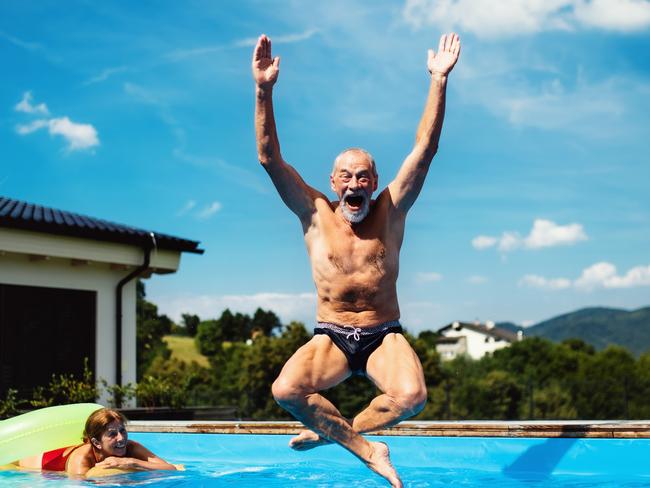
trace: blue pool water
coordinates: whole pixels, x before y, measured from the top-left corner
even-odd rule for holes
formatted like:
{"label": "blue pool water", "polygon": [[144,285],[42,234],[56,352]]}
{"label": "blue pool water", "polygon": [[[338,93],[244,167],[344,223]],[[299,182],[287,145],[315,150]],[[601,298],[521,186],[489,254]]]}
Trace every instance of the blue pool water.
{"label": "blue pool water", "polygon": [[[401,437],[397,436],[386,437],[370,436],[370,440],[382,440],[390,446],[393,461],[407,487],[497,487],[501,488],[532,487],[591,488],[596,487],[650,487],[650,439],[572,439]],[[29,487],[52,486],[98,486],[225,487],[231,486],[244,487],[383,487],[389,485],[362,465],[356,458],[337,446],[325,446],[305,452],[295,452],[286,447],[290,436],[274,435],[173,434],[135,433],[130,436],[170,462],[186,464],[186,471],[134,473],[96,480],[79,481],[55,474],[0,471],[0,485]]]}

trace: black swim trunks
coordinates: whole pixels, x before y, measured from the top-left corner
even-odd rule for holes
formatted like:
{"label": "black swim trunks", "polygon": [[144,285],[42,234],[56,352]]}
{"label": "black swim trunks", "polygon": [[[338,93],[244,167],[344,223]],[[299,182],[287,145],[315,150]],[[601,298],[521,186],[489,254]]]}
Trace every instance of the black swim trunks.
{"label": "black swim trunks", "polygon": [[318,324],[314,329],[314,335],[319,334],[324,334],[331,338],[333,342],[345,355],[353,374],[365,374],[366,370],[366,364],[369,357],[381,344],[385,336],[390,333],[402,333],[402,328],[399,320],[394,320],[373,327],[363,328],[347,327],[325,322],[318,322]]}

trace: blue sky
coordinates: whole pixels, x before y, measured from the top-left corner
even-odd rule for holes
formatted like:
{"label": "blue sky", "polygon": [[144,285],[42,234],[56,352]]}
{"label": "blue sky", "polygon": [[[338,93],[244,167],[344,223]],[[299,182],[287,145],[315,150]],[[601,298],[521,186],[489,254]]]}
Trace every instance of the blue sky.
{"label": "blue sky", "polygon": [[408,218],[398,286],[403,323],[410,331],[438,328],[453,320],[510,320],[527,325],[586,306],[600,305],[633,309],[650,303],[650,2],[646,0],[559,0],[555,1],[409,0],[402,2],[170,2],[85,2],[1,2],[0,7],[0,149],[0,194],[11,197],[201,241],[205,256],[184,255],[179,272],[147,280],[148,297],[174,318],[187,311],[205,318],[218,316],[225,307],[250,313],[258,306],[275,310],[285,320],[314,321],[316,297],[298,220],[283,205],[257,161],[253,127],[254,89],[249,67],[254,40],[263,32],[272,37],[274,54],[282,56],[280,78],[274,94],[282,154],[312,186],[328,192],[328,174],[334,157],[344,148],[360,145],[377,159],[381,185],[389,182],[410,150],[427,91],[426,52],[446,30],[461,34],[462,56],[449,81],[446,119],[439,149],[423,191]]}

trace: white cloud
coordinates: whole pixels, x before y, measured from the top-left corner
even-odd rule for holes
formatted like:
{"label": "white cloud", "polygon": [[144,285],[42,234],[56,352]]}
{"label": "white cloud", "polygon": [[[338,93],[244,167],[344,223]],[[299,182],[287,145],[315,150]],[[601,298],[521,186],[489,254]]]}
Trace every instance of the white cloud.
{"label": "white cloud", "polygon": [[575,223],[564,225],[559,225],[552,221],[543,219],[535,219],[533,226],[529,234],[523,239],[518,232],[512,231],[504,231],[500,238],[481,235],[476,237],[471,241],[474,248],[480,250],[492,247],[496,244],[498,250],[503,253],[509,252],[519,248],[534,249],[564,245],[573,245],[588,238],[581,224]]}
{"label": "white cloud", "polygon": [[227,295],[171,296],[151,297],[159,306],[159,310],[176,321],[180,321],[181,314],[186,313],[198,314],[202,319],[218,318],[227,307],[233,312],[253,314],[258,307],[266,310],[270,310],[277,314],[284,324],[294,320],[304,321],[308,328],[315,322],[316,304],[316,293],[299,293],[295,294],[266,292],[247,295]]}
{"label": "white cloud", "polygon": [[83,85],[88,85],[102,82],[106,80],[113,75],[117,73],[126,72],[129,68],[126,66],[116,66],[118,67],[107,68],[105,69],[97,75],[87,80]]}
{"label": "white cloud", "polygon": [[31,92],[28,91],[23,94],[23,99],[14,107],[16,111],[31,114],[49,115],[49,111],[45,103],[41,103],[37,105],[33,105],[32,102],[33,98]]}
{"label": "white cloud", "polygon": [[204,207],[202,211],[196,216],[200,219],[204,220],[208,219],[218,212],[222,207],[222,203],[215,201],[210,204]]}
{"label": "white cloud", "polygon": [[421,283],[425,283],[441,281],[443,277],[442,274],[435,272],[417,272],[416,275],[416,280]]}
{"label": "white cloud", "polygon": [[159,96],[156,95],[149,90],[139,85],[129,82],[124,82],[123,85],[124,92],[132,97],[141,103],[157,106],[164,105]]}
{"label": "white cloud", "polygon": [[185,203],[185,204],[176,214],[177,216],[181,216],[186,214],[196,206],[197,202],[194,200],[190,200]]}
{"label": "white cloud", "polygon": [[536,219],[533,224],[533,228],[528,236],[524,239],[524,247],[531,249],[536,249],[546,247],[551,247],[561,245],[571,245],[589,239],[585,233],[582,225],[575,223],[562,226],[557,224],[552,221],[543,219]]}
{"label": "white cloud", "polygon": [[571,287],[571,280],[564,278],[560,278],[548,279],[539,275],[529,274],[523,277],[519,282],[519,285],[533,288],[537,288],[551,290],[557,290],[566,289]]}
{"label": "white cloud", "polygon": [[574,11],[576,19],[586,26],[618,31],[634,31],[641,30],[650,26],[650,3],[646,0],[598,0],[584,1],[576,1]]}
{"label": "white cloud", "polygon": [[498,246],[498,250],[502,252],[508,252],[516,249],[520,247],[522,242],[521,236],[517,232],[505,231],[499,240]]}
{"label": "white cloud", "polygon": [[[300,33],[274,36],[269,35],[273,44],[285,44],[303,41],[312,37],[319,31],[316,29],[310,29]],[[252,37],[239,40],[234,42],[234,45],[238,47],[252,47],[256,45],[258,38],[256,37]]]}
{"label": "white cloud", "polygon": [[472,246],[476,249],[480,250],[488,248],[494,246],[497,242],[498,238],[490,236],[479,235],[472,240]]}
{"label": "white cloud", "polygon": [[[165,56],[172,61],[181,61],[187,58],[214,53],[232,48],[251,47],[256,45],[258,37],[251,37],[236,40],[228,44],[218,44],[185,49],[176,49]],[[283,35],[269,35],[274,45],[281,44],[286,44],[298,42],[309,39],[319,32],[317,29],[310,29],[303,32]]]}
{"label": "white cloud", "polygon": [[484,276],[478,275],[473,275],[469,277],[468,276],[467,280],[470,284],[479,285],[488,282],[488,278]]}
{"label": "white cloud", "polygon": [[533,34],[544,31],[572,31],[582,26],[627,32],[644,29],[650,25],[650,3],[646,0],[503,0],[496,2],[489,0],[407,0],[403,12],[403,19],[415,28],[433,25],[449,30],[459,30],[472,33],[481,38],[501,38]]}
{"label": "white cloud", "polygon": [[644,286],[650,286],[650,265],[646,266],[639,266],[632,268],[623,276],[618,275],[616,266],[607,262],[599,262],[585,269],[575,283],[576,288],[587,291],[597,288],[628,288]]}
{"label": "white cloud", "polygon": [[22,135],[26,135],[31,133],[35,131],[48,126],[48,121],[44,119],[38,119],[28,124],[22,125],[20,124],[16,126],[16,130],[18,134]]}
{"label": "white cloud", "polygon": [[[20,135],[27,135],[46,127],[51,135],[60,135],[68,142],[68,150],[72,151],[86,149],[99,145],[99,141],[97,131],[92,125],[73,122],[67,116],[62,117],[45,119],[38,119],[26,124],[18,124],[15,131]],[[15,110],[23,113],[32,114],[49,115],[49,112],[44,102],[37,105],[32,104],[33,99],[30,92],[25,92],[21,101],[15,106]]]}
{"label": "white cloud", "polygon": [[[526,126],[544,129],[565,129],[575,132],[587,133],[595,127],[601,127],[600,121],[591,119],[618,118],[626,111],[624,96],[620,92],[620,84],[626,84],[625,93],[636,93],[643,87],[626,80],[619,80],[612,78],[594,83],[578,80],[574,88],[568,89],[557,79],[539,86],[512,86],[506,91],[503,86],[499,86],[489,87],[485,94],[494,88],[493,96],[500,97],[487,102],[490,110],[498,114],[505,115],[510,123],[515,126]],[[598,96],[602,103],[593,104],[594,96]],[[586,127],[577,127],[583,123]]]}
{"label": "white cloud", "polygon": [[44,47],[37,43],[25,41],[9,34],[4,31],[0,30],[0,36],[8,41],[12,44],[19,47],[29,51],[35,51],[40,50]]}
{"label": "white cloud", "polygon": [[[494,45],[488,50],[468,51],[464,53],[462,62],[455,68],[456,86],[465,103],[479,105],[498,118],[508,121],[513,127],[558,131],[592,139],[620,140],[640,135],[650,107],[647,94],[650,84],[646,79],[619,72],[606,77],[591,80],[578,64],[574,73],[567,71],[555,57],[545,57],[544,53],[523,48],[513,50],[511,46]],[[600,101],[596,104],[592,101],[596,99]]]}
{"label": "white cloud", "polygon": [[629,269],[625,275],[618,275],[616,266],[605,261],[596,263],[582,271],[581,275],[576,280],[572,281],[566,278],[559,278],[549,279],[542,276],[532,274],[526,275],[519,281],[519,285],[528,287],[552,290],[566,289],[571,287],[582,291],[591,291],[595,289],[608,289],[629,288],[645,286],[650,286],[650,265],[645,266],[641,265]]}
{"label": "white cloud", "polygon": [[68,143],[68,150],[74,150],[87,149],[99,145],[99,141],[96,130],[91,124],[82,124],[73,122],[67,117],[63,117],[48,120],[48,126],[50,134],[55,135],[60,135],[64,137]]}
{"label": "white cloud", "polygon": [[173,151],[173,155],[181,161],[194,167],[209,170],[219,174],[219,178],[224,178],[235,184],[251,189],[260,194],[269,194],[272,187],[263,177],[259,171],[253,171],[249,169],[244,165],[237,165],[226,161],[217,157],[205,157],[188,154],[177,148]]}
{"label": "white cloud", "polygon": [[40,129],[47,127],[50,135],[60,135],[68,142],[68,150],[72,151],[86,149],[99,145],[99,141],[96,130],[91,124],[81,124],[73,122],[67,117],[61,118],[53,118],[48,120],[42,119],[37,120],[25,125],[18,125],[16,128],[17,133],[21,135],[27,135]]}

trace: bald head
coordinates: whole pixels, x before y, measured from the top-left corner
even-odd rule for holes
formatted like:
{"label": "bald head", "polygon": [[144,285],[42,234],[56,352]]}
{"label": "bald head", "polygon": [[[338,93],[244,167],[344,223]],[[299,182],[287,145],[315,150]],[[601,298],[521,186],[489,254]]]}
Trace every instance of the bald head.
{"label": "bald head", "polygon": [[372,170],[373,174],[377,179],[377,172],[375,163],[374,159],[370,153],[363,149],[359,148],[348,148],[343,151],[335,158],[332,170],[332,175],[336,172],[340,164],[345,161],[349,161],[351,159],[355,160],[364,159],[370,163]]}

